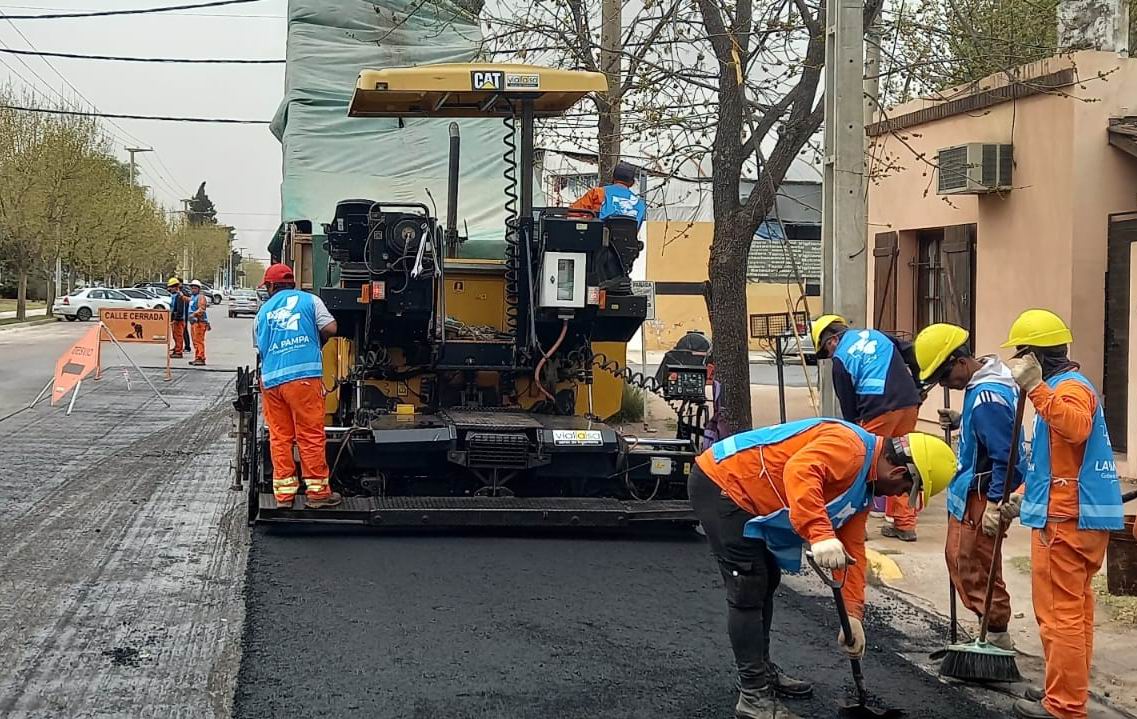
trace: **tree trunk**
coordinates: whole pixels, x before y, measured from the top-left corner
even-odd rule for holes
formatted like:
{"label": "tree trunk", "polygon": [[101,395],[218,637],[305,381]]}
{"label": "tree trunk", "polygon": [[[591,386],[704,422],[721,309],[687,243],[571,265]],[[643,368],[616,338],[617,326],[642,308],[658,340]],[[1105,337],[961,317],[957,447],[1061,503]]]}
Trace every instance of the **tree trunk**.
{"label": "tree trunk", "polygon": [[716,380],[721,382],[723,389],[721,410],[727,431],[732,434],[752,427],[747,320],[746,275],[738,269],[744,266],[750,238],[735,216],[716,216],[708,273],[711,288],[707,300],[713,340],[713,354]]}
{"label": "tree trunk", "polygon": [[598,147],[598,185],[605,185],[612,183],[612,175],[616,164],[619,160],[621,151],[621,120],[618,100],[610,102],[605,98],[597,100],[598,112],[598,129],[597,133]]}
{"label": "tree trunk", "polygon": [[25,268],[18,268],[18,278],[17,297],[16,320],[24,320],[27,316],[27,288],[29,271]]}

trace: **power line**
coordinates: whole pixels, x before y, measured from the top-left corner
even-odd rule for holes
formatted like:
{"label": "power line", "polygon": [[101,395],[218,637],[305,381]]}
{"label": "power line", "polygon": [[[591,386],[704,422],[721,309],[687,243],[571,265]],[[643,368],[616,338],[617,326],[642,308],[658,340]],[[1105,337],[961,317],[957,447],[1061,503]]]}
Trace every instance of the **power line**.
{"label": "power line", "polygon": [[[237,13],[214,13],[180,12],[179,16],[206,17],[232,18],[271,19],[278,20],[287,19],[285,15],[251,14]],[[11,9],[34,10],[41,12],[48,11],[69,12],[73,11],[73,8],[66,8],[9,4],[0,6]]]}
{"label": "power line", "polygon": [[125,10],[111,10],[82,13],[63,13],[28,15],[7,15],[10,20],[32,20],[65,19],[99,17],[173,12],[172,11],[253,3],[261,0],[214,0],[210,2],[148,8],[144,8]]}
{"label": "power line", "polygon": [[174,63],[197,64],[250,64],[257,65],[282,64],[287,62],[283,59],[209,59],[118,56],[25,50],[2,48],[0,52],[20,56],[52,57],[59,58],[146,63]]}
{"label": "power line", "polygon": [[162,121],[177,122],[229,124],[264,125],[271,124],[269,120],[259,120],[224,118],[213,118],[143,115],[96,112],[84,112],[67,110],[40,108],[34,108],[12,105],[0,104],[1,109],[49,114],[121,119]]}

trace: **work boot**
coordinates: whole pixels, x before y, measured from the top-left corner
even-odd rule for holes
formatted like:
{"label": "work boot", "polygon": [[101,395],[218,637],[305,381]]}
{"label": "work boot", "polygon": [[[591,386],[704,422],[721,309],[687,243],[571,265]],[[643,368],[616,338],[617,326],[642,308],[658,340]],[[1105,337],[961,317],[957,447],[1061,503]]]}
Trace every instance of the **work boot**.
{"label": "work boot", "polygon": [[275,497],[276,505],[276,509],[292,509],[293,507],[294,495],[286,499],[282,499],[279,497]]}
{"label": "work boot", "polygon": [[757,690],[740,690],[739,698],[735,708],[735,719],[798,719],[796,715],[790,712],[778,703],[770,694],[770,690],[768,688]]}
{"label": "work boot", "polygon": [[1021,719],[1056,719],[1053,714],[1046,710],[1040,701],[1034,701],[1023,699],[1015,702],[1013,706],[1013,714]]}
{"label": "work boot", "polygon": [[1023,695],[1027,701],[1041,702],[1044,697],[1044,693],[1041,689],[1031,686],[1026,688]]}
{"label": "work boot", "polygon": [[169,356],[172,358],[183,358],[183,353],[174,351],[175,352],[171,352]]}
{"label": "work boot", "polygon": [[310,496],[306,496],[306,507],[311,509],[328,508],[339,505],[342,501],[342,497],[339,493],[331,492],[329,496],[325,498],[314,499]]}
{"label": "work boot", "polygon": [[1015,644],[1013,639],[1007,631],[997,632],[989,631],[987,637],[988,643],[996,647],[1009,651],[1015,651]]}
{"label": "work boot", "polygon": [[809,698],[812,694],[813,688],[811,683],[793,678],[787,675],[774,663],[767,662],[767,674],[771,687],[776,695],[790,699]]}
{"label": "work boot", "polygon": [[897,539],[906,542],[913,542],[917,541],[917,535],[915,531],[911,530],[902,530],[897,528],[892,524],[886,524],[880,528],[882,536]]}

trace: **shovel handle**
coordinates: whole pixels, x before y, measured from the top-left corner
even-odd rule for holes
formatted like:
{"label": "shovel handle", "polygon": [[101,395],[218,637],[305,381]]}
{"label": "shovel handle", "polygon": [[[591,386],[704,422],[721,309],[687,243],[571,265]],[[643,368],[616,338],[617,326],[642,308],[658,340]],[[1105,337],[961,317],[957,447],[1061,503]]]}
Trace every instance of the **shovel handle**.
{"label": "shovel handle", "polygon": [[[825,572],[815,561],[811,552],[807,551],[805,555],[808,562],[824,583],[832,590],[840,624],[845,640],[845,645],[851,647],[854,643],[849,616],[841,591],[844,582],[838,582]],[[855,657],[850,657],[850,663],[859,705],[865,705],[867,699],[860,659]],[[849,564],[855,564],[855,560],[851,557],[847,557]]]}

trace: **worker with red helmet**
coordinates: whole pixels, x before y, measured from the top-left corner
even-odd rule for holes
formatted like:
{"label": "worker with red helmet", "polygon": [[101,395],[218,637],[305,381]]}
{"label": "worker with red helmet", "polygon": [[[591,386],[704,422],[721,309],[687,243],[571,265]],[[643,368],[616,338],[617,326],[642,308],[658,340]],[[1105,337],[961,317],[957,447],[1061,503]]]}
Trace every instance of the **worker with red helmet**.
{"label": "worker with red helmet", "polygon": [[331,507],[341,503],[341,496],[331,490],[325,447],[322,342],[337,333],[337,323],[319,296],[297,289],[292,268],[277,262],[266,270],[263,283],[270,295],[258,311],[253,326],[254,342],[260,357],[265,422],[268,427],[273,470],[273,489],[278,508],[290,509],[300,486],[293,457],[293,444],[299,448],[301,474],[306,488],[305,503],[308,508]]}

